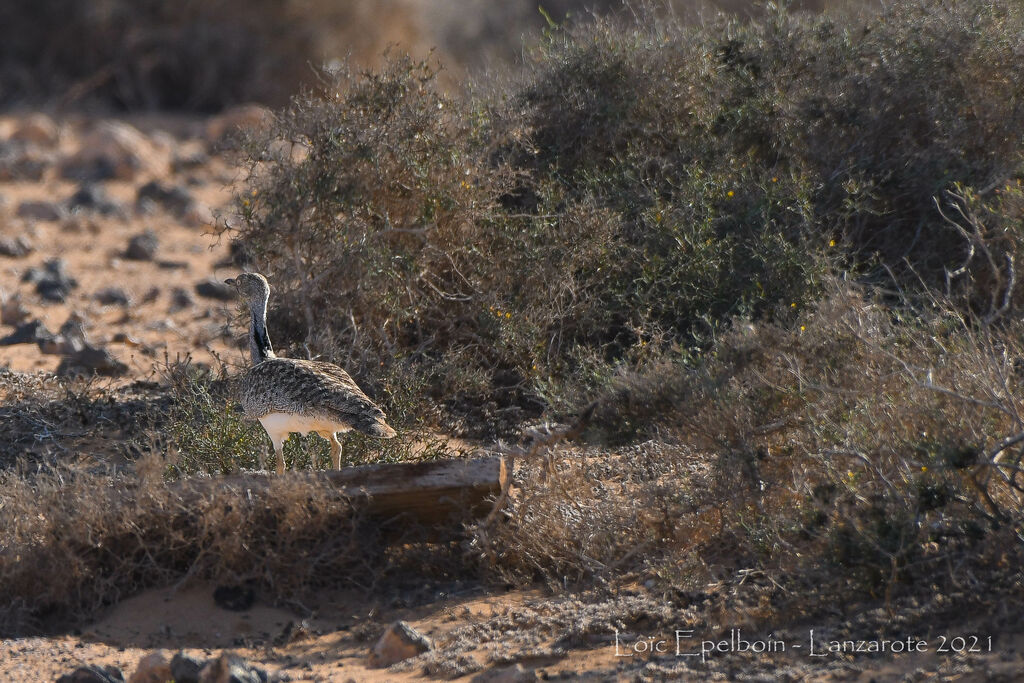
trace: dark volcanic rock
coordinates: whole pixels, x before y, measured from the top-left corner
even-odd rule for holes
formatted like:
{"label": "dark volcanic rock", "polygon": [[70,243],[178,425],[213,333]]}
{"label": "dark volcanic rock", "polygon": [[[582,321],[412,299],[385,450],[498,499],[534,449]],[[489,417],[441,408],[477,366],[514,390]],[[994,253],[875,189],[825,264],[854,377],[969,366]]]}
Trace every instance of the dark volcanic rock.
{"label": "dark volcanic rock", "polygon": [[187,290],[183,288],[177,287],[172,290],[171,298],[170,311],[174,312],[194,306],[196,301],[193,295]]}
{"label": "dark volcanic rock", "polygon": [[152,181],[139,188],[136,201],[140,204],[150,201],[155,203],[176,216],[181,217],[186,214],[195,202],[194,198],[187,188],[179,185],[170,185],[156,181]]}
{"label": "dark volcanic rock", "polygon": [[37,292],[45,301],[63,302],[66,297],[77,285],[77,281],[66,272],[66,263],[60,258],[48,260],[42,268],[32,268],[23,275],[22,282],[35,283]]}
{"label": "dark volcanic rock", "polygon": [[178,652],[173,657],[170,663],[170,668],[172,677],[175,683],[198,683],[199,679],[199,674],[203,666],[203,662],[183,652]]}
{"label": "dark volcanic rock", "polygon": [[49,332],[41,321],[37,320],[33,320],[22,324],[17,327],[14,332],[0,339],[0,346],[28,343],[31,344],[37,344],[50,341],[54,339],[53,333]]}
{"label": "dark volcanic rock", "polygon": [[45,153],[27,148],[26,145],[13,142],[0,142],[0,181],[40,181],[49,167],[55,162],[52,153]]}
{"label": "dark volcanic rock", "polygon": [[398,662],[418,655],[432,649],[433,645],[431,640],[403,621],[396,621],[388,628],[373,647],[369,656],[369,664],[373,667],[387,667]]}
{"label": "dark volcanic rock", "polygon": [[113,377],[125,375],[128,370],[127,365],[118,360],[104,349],[87,344],[82,350],[65,356],[58,367],[56,373],[61,376],[78,375],[89,375],[96,374]]}
{"label": "dark volcanic rock", "polygon": [[125,252],[125,257],[134,260],[141,260],[148,261],[153,259],[159,247],[159,239],[155,232],[151,230],[147,230],[144,232],[136,235],[131,238]]}
{"label": "dark volcanic rock", "polygon": [[48,222],[55,222],[60,220],[65,217],[66,213],[61,205],[55,202],[49,201],[24,201],[18,207],[16,214],[18,217],[33,220]]}
{"label": "dark volcanic rock", "polygon": [[116,286],[111,286],[100,290],[93,295],[97,301],[104,305],[114,305],[129,306],[131,303],[131,297],[123,288]]}
{"label": "dark volcanic rock", "polygon": [[16,292],[9,297],[4,297],[0,306],[0,323],[7,325],[17,325],[24,321],[28,316],[29,312],[25,307],[21,299],[20,293]]}
{"label": "dark volcanic rock", "polygon": [[127,218],[127,213],[123,206],[109,197],[102,187],[93,183],[87,183],[80,186],[78,190],[67,200],[67,207],[70,212],[84,211],[97,213],[107,216],[116,216],[122,218]]}
{"label": "dark volcanic rock", "polygon": [[197,284],[195,287],[196,293],[203,297],[226,301],[235,299],[235,292],[234,288],[219,280],[210,278]]}
{"label": "dark volcanic rock", "polygon": [[199,681],[238,683],[267,683],[272,679],[265,670],[253,666],[238,656],[226,652],[221,654],[218,658],[209,660],[200,672]]}
{"label": "dark volcanic rock", "polygon": [[14,238],[4,237],[0,239],[0,255],[14,258],[18,258],[26,256],[34,250],[32,243],[24,235],[20,235]]}
{"label": "dark volcanic rock", "polygon": [[250,609],[253,605],[255,601],[255,593],[251,587],[243,586],[218,586],[213,593],[213,598],[216,605],[222,609],[234,611],[245,611]]}
{"label": "dark volcanic rock", "polygon": [[76,669],[71,673],[63,675],[57,679],[56,683],[124,683],[125,680],[122,671],[116,667],[109,665],[101,668],[97,666],[83,666]]}

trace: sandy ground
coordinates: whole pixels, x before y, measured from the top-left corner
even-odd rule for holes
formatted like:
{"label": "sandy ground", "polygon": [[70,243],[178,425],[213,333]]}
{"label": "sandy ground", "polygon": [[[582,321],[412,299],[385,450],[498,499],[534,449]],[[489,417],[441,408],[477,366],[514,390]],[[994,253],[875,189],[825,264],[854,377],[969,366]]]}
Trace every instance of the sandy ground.
{"label": "sandy ground", "polygon": [[[50,638],[29,638],[0,641],[0,681],[50,681],[82,664],[119,666],[128,676],[140,658],[156,649],[181,650],[204,660],[228,650],[294,681],[406,681],[445,678],[462,681],[489,680],[519,664],[529,680],[709,680],[872,681],[1017,681],[1024,672],[1024,634],[996,636],[989,652],[987,641],[981,639],[978,653],[937,652],[957,636],[953,634],[918,634],[927,651],[882,656],[864,653],[831,654],[818,624],[818,653],[808,651],[807,630],[775,635],[789,645],[786,652],[767,655],[708,654],[701,663],[701,645],[684,641],[677,654],[673,633],[642,634],[628,633],[595,635],[573,648],[560,649],[544,637],[533,647],[510,652],[503,648],[503,628],[537,609],[546,600],[538,591],[516,591],[446,597],[412,608],[385,607],[380,598],[351,591],[322,595],[314,615],[302,620],[299,607],[271,607],[258,602],[244,613],[225,610],[214,604],[212,584],[200,584],[151,590],[122,601],[100,619],[77,632]],[[472,673],[454,677],[425,674],[430,665],[415,660],[386,669],[371,668],[367,659],[369,648],[388,624],[400,618],[442,646],[472,628],[491,633],[478,646],[458,655],[473,661]],[[636,650],[636,643],[652,641],[653,636],[670,640],[666,654],[652,656]],[[762,637],[748,632],[744,636],[754,642]]]}
{"label": "sandy ground", "polygon": [[[930,633],[928,652],[885,656],[850,654],[813,659],[799,647],[771,655],[717,655],[707,661],[675,655],[672,632],[624,632],[616,645],[614,630],[565,639],[546,626],[546,611],[561,611],[563,620],[574,609],[534,591],[506,591],[475,588],[401,607],[392,597],[350,591],[318,596],[315,609],[299,604],[272,606],[259,601],[241,613],[216,606],[211,584],[189,584],[152,590],[123,600],[93,623],[67,634],[0,641],[0,681],[51,681],[81,664],[115,664],[129,676],[140,658],[155,649],[182,650],[206,658],[228,649],[294,681],[397,681],[448,678],[455,680],[510,680],[555,679],[624,680],[807,680],[816,681],[1019,680],[1024,674],[1024,638],[997,632],[992,649],[972,654],[936,653],[942,637],[953,638],[962,633]],[[58,177],[59,161],[75,153],[95,120],[58,121],[56,139],[34,150],[52,160],[39,181],[0,181],[0,238],[28,237],[35,251],[23,257],[0,257],[0,293],[5,299],[19,294],[29,315],[55,333],[74,311],[83,316],[88,338],[128,364],[128,373],[115,382],[158,379],[162,361],[191,355],[198,362],[226,361],[240,366],[245,359],[235,340],[244,330],[232,329],[236,304],[197,296],[194,285],[210,276],[222,280],[238,271],[225,263],[228,241],[218,238],[212,221],[185,220],[161,209],[147,214],[136,210],[137,189],[154,179],[185,187],[198,204],[214,216],[228,216],[239,175],[228,160],[213,152],[202,162],[174,174],[168,160],[213,149],[206,136],[209,120],[150,117],[130,120],[145,140],[146,165],[131,178],[100,183],[108,195],[123,208],[123,217],[83,213],[53,221],[18,217],[19,206],[28,201],[64,203],[81,185]],[[404,619],[450,652],[451,661],[419,659],[385,670],[368,668],[367,652],[383,630],[394,620]],[[26,271],[58,256],[79,285],[63,303],[45,303],[22,278]],[[21,372],[54,372],[61,357],[42,353],[34,343],[0,347],[0,364]],[[149,228],[160,237],[154,260],[129,260],[123,254],[130,238]],[[133,305],[104,305],[95,300],[95,293],[115,284],[128,292]],[[29,114],[0,116],[0,143],[9,139],[29,119]],[[173,292],[177,287],[192,293],[193,302],[175,310]],[[637,648],[669,639],[668,652],[654,656]],[[786,635],[790,645],[806,641],[806,630]],[[695,633],[695,638],[721,637],[720,631]],[[0,324],[0,337],[13,332],[14,326]],[[509,668],[518,665],[525,671],[514,675]]]}

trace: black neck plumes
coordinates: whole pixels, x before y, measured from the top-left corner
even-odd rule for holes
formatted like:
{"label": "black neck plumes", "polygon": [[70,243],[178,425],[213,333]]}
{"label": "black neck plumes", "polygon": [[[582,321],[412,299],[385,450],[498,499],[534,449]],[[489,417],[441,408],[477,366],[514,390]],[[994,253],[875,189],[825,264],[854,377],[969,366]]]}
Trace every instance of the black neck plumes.
{"label": "black neck plumes", "polygon": [[251,319],[249,339],[249,346],[253,364],[258,364],[269,358],[274,358],[275,356],[266,328],[266,301],[260,306],[254,303],[251,307]]}

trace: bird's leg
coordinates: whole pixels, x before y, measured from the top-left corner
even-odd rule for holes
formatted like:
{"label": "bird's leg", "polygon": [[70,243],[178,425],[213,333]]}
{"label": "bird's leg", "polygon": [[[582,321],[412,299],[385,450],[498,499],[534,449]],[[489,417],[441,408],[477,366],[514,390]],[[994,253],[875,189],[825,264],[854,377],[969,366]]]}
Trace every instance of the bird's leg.
{"label": "bird's leg", "polygon": [[336,434],[331,434],[330,443],[331,441],[331,456],[332,464],[335,470],[340,470],[341,468],[342,446]]}
{"label": "bird's leg", "polygon": [[285,471],[284,464],[283,443],[288,438],[289,434],[278,434],[271,437],[276,457],[276,473],[281,474]]}
{"label": "bird's leg", "polygon": [[258,455],[259,471],[262,472],[266,470],[266,466],[265,462],[266,458],[265,455],[265,451],[262,447],[258,451]]}

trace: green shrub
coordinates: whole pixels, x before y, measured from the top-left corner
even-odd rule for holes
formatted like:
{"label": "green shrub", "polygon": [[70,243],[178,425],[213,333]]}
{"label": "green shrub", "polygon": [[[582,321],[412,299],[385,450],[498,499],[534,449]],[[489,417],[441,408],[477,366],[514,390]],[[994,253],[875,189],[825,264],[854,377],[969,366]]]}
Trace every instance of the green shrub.
{"label": "green shrub", "polygon": [[239,200],[245,220],[237,235],[275,286],[274,324],[288,344],[340,361],[371,385],[381,373],[423,388],[421,395],[492,435],[553,408],[565,410],[608,383],[618,372],[675,347],[698,353],[735,319],[789,321],[816,297],[825,274],[836,271],[888,288],[893,281],[910,300],[941,291],[991,320],[1015,308],[1022,210],[1016,178],[1024,150],[1023,45],[1024,13],[1014,4],[958,2],[893,9],[859,23],[775,12],[745,23],[724,21],[691,28],[642,12],[634,23],[606,19],[549,30],[518,76],[459,99],[440,95],[430,67],[399,58],[379,73],[340,75],[294,101],[267,136],[250,145],[251,186]]}

